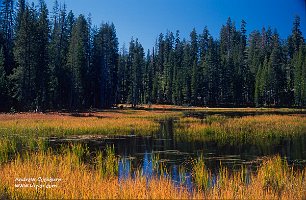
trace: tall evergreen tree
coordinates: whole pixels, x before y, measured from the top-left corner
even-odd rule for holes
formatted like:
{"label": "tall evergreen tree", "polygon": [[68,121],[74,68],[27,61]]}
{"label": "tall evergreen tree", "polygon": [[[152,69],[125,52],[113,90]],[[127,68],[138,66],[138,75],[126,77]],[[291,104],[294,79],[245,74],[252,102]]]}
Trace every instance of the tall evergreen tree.
{"label": "tall evergreen tree", "polygon": [[125,45],[123,45],[120,52],[119,57],[118,77],[118,102],[121,103],[127,103],[127,99],[129,92],[129,86],[131,81],[130,78],[130,71],[128,63],[128,53],[126,48]]}
{"label": "tall evergreen tree", "polygon": [[235,35],[235,28],[234,23],[230,20],[232,19],[228,18],[226,25],[221,28],[220,39],[221,62],[220,81],[220,86],[219,84],[220,92],[220,100],[222,104],[231,104],[233,103],[234,93],[234,77],[235,73],[233,57],[233,49],[234,44],[233,40]]}
{"label": "tall evergreen tree", "polygon": [[204,106],[202,105],[207,105],[208,97],[208,75],[207,62],[208,50],[209,35],[210,37],[207,27],[205,27],[202,34],[199,37],[199,69],[198,76],[199,82],[197,83],[198,85],[198,90],[199,96],[198,94],[199,99],[197,100],[199,100],[198,104]]}
{"label": "tall evergreen tree", "polygon": [[183,45],[180,39],[180,34],[178,30],[176,33],[175,45],[174,50],[174,66],[173,71],[174,69],[173,76],[173,93],[172,102],[175,104],[182,105],[183,101],[183,86],[184,80],[183,61]]}
{"label": "tall evergreen tree", "polygon": [[191,104],[195,105],[198,104],[198,97],[200,96],[199,91],[199,87],[200,75],[198,61],[198,50],[199,52],[198,43],[198,36],[195,29],[194,28],[190,34],[191,52],[191,59],[190,61],[192,65],[191,70]]}
{"label": "tall evergreen tree", "polygon": [[37,54],[36,42],[37,26],[37,18],[36,11],[34,8],[34,6],[30,7],[26,5],[21,18],[20,26],[16,34],[15,46],[14,51],[15,60],[18,66],[14,71],[14,73],[11,77],[11,81],[14,82],[12,90],[13,90],[13,97],[19,101],[23,108],[27,110],[32,109],[36,109],[36,104],[35,100],[37,96],[36,95],[36,76],[37,62],[36,58]]}
{"label": "tall evergreen tree", "polygon": [[134,107],[139,104],[140,104],[142,99],[143,99],[143,89],[142,85],[143,79],[143,69],[145,64],[144,55],[144,50],[142,46],[138,41],[137,38],[135,42],[132,38],[132,41],[130,42],[129,55],[129,61],[131,72],[131,79],[132,81],[130,87],[129,101],[132,105]]}
{"label": "tall evergreen tree", "polygon": [[74,19],[72,12],[69,19],[66,12],[66,6],[64,5],[60,8],[56,0],[54,7],[51,25],[51,33],[49,47],[49,64],[50,76],[51,76],[49,85],[50,89],[49,95],[51,100],[51,107],[56,108],[63,108],[68,106],[68,98],[69,90],[67,82],[69,75],[67,70],[66,72],[65,66],[67,62],[67,56],[69,44],[69,39],[72,30],[68,28],[68,24],[73,23]]}
{"label": "tall evergreen tree", "polygon": [[36,43],[35,52],[36,53],[35,57],[37,64],[35,71],[36,71],[35,86],[36,84],[36,100],[35,98],[36,105],[36,109],[43,110],[50,106],[48,104],[49,102],[49,95],[48,97],[49,89],[49,81],[50,83],[48,64],[49,59],[48,54],[49,54],[48,50],[49,42],[49,26],[48,13],[47,6],[44,0],[40,0],[40,4],[39,15],[37,23]]}
{"label": "tall evergreen tree", "polygon": [[293,61],[294,65],[294,89],[295,105],[298,106],[306,106],[306,46],[304,45],[305,46],[300,46],[300,48],[299,52],[295,54]]}
{"label": "tall evergreen tree", "polygon": [[188,44],[186,40],[183,40],[183,54],[182,67],[183,85],[182,89],[183,103],[189,105],[191,104],[192,96],[192,89],[191,85],[192,81],[192,68],[193,64],[191,58],[192,58],[191,53],[191,46],[189,42]]}
{"label": "tall evergreen tree", "polygon": [[87,78],[88,70],[87,60],[88,42],[88,24],[84,16],[80,15],[77,19],[72,29],[71,39],[70,42],[67,60],[67,70],[69,74],[69,98],[68,96],[69,102],[69,108],[72,109],[84,108],[86,104],[85,99],[86,82]]}
{"label": "tall evergreen tree", "polygon": [[118,45],[118,41],[115,28],[113,24],[107,24],[102,24],[102,25],[97,33],[94,37],[93,46],[93,69],[95,73],[94,81],[98,88],[95,90],[98,91],[95,97],[97,105],[96,106],[101,108],[105,107],[109,107],[117,103],[118,99],[118,70],[119,60]]}
{"label": "tall evergreen tree", "polygon": [[4,62],[4,55],[2,47],[0,50],[0,100],[1,98],[0,105],[0,111],[7,111],[8,109],[8,97],[9,99],[8,92],[8,84],[7,79]]}
{"label": "tall evergreen tree", "polygon": [[11,74],[14,67],[13,51],[14,29],[14,18],[15,14],[14,9],[14,1],[12,0],[3,0],[2,2],[0,15],[1,23],[1,33],[2,37],[3,49],[5,59],[4,66],[5,64],[5,69],[7,74]]}
{"label": "tall evergreen tree", "polygon": [[[305,71],[305,63],[303,67],[303,53],[304,49],[303,45],[305,45],[304,40],[304,38],[300,29],[300,17],[296,16],[294,20],[292,31],[292,32],[288,39],[288,44],[287,42],[288,47],[289,61],[287,67],[287,87],[289,99],[294,99],[297,106],[303,106],[302,95],[303,97],[302,93],[304,86],[305,88],[305,84],[303,81],[303,71]],[[293,104],[293,101],[291,101],[290,104]]]}

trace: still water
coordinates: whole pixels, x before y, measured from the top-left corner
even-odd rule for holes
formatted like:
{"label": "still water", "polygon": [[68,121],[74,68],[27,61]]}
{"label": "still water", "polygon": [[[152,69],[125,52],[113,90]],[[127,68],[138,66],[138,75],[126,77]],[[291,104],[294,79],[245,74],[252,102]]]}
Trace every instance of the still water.
{"label": "still water", "polygon": [[183,183],[189,187],[192,187],[191,168],[193,162],[201,155],[204,157],[206,167],[212,172],[213,176],[217,176],[220,166],[226,167],[231,171],[240,170],[243,165],[249,171],[255,171],[257,167],[261,164],[262,159],[267,156],[279,155],[288,161],[289,164],[298,167],[302,167],[306,166],[306,136],[290,138],[281,138],[273,139],[273,143],[261,144],[254,145],[248,144],[222,144],[215,142],[197,142],[183,141],[176,137],[174,133],[174,120],[168,120],[160,122],[160,129],[157,134],[150,136],[134,136],[136,135],[110,137],[102,136],[78,136],[67,138],[50,138],[49,142],[51,146],[55,146],[66,143],[82,143],[87,145],[90,151],[104,150],[108,146],[114,146],[116,155],[119,156],[119,179],[123,179],[127,177],[133,177],[136,171],[140,172],[147,177],[152,177],[152,175],[161,175],[170,176],[175,183]]}

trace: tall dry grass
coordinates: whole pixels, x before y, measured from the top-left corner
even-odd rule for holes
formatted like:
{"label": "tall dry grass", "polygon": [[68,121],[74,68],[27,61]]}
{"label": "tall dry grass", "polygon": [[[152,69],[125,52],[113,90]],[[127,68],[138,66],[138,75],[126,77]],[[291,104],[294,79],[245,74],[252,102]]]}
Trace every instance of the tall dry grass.
{"label": "tall dry grass", "polygon": [[[245,183],[245,174],[243,170],[230,174],[226,168],[221,168],[218,176],[214,185],[207,185],[206,181],[211,180],[213,177],[200,158],[195,164],[193,173],[193,177],[196,185],[192,191],[188,190],[182,185],[178,186],[171,181],[169,177],[154,177],[150,180],[140,175],[124,180],[119,180],[117,175],[113,174],[108,174],[101,177],[101,171],[96,168],[79,161],[78,153],[68,153],[57,155],[47,150],[47,152],[40,152],[21,157],[20,155],[13,161],[0,166],[0,197],[6,199],[40,199],[44,198],[53,199],[57,198],[72,199],[176,199],[201,199],[205,198],[212,199],[273,199],[277,198],[286,199],[304,199],[306,196],[306,167],[301,171],[294,170],[278,157],[274,157],[266,159],[256,173],[249,175],[250,183]],[[61,181],[45,182],[33,181],[37,185],[45,185],[41,188],[18,188],[14,185],[21,182],[15,178],[34,178],[38,179],[38,177],[47,178],[57,178]],[[47,184],[55,186],[53,188],[46,188]]]}
{"label": "tall dry grass", "polygon": [[[148,183],[146,178],[140,176],[134,179],[128,179],[123,181],[119,181],[117,176],[106,171],[105,175],[101,176],[101,171],[79,162],[76,154],[55,155],[50,152],[44,153],[40,152],[24,158],[18,157],[12,162],[1,166],[0,185],[0,197],[4,198],[21,199],[38,199],[45,198],[52,199],[56,198],[75,199],[125,199],[146,198],[162,199],[167,198],[171,199],[184,198],[188,198],[188,192],[183,188],[178,188],[172,184],[171,180],[165,179],[153,179]],[[16,178],[34,178],[38,179],[40,177],[50,178],[51,177],[61,179],[61,181],[42,183],[38,181],[34,182],[37,185],[46,185],[42,188],[16,188],[15,185],[21,182],[15,181]],[[57,185],[53,188],[45,188],[48,185]]]}
{"label": "tall dry grass", "polygon": [[262,115],[238,117],[231,118],[218,115],[213,115],[203,119],[188,117],[181,119],[180,121],[176,126],[175,132],[177,137],[186,140],[194,140],[205,141],[212,140],[227,143],[256,143],[278,138],[283,137],[290,137],[302,135],[306,133],[306,115]]}
{"label": "tall dry grass", "polygon": [[74,114],[60,113],[50,113],[46,114],[32,113],[24,113],[11,115],[9,114],[0,114],[0,135],[22,135],[49,136],[81,135],[88,134],[111,135],[141,134],[144,135],[153,133],[159,129],[159,125],[158,120],[160,120],[178,115],[178,112],[162,111],[127,110],[120,110],[116,111],[109,111],[90,113],[78,113]]}

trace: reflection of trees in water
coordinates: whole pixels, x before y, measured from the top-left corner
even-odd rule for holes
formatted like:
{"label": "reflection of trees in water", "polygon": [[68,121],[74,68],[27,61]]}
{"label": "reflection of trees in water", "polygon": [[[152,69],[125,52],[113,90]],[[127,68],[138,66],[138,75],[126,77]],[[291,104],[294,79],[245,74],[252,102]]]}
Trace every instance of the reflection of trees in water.
{"label": "reflection of trees in water", "polygon": [[[122,136],[111,138],[102,139],[98,141],[85,141],[89,147],[90,151],[94,151],[98,149],[102,150],[108,145],[114,145],[116,153],[120,157],[119,166],[119,179],[131,176],[137,170],[141,170],[144,175],[149,177],[158,172],[154,171],[153,161],[154,155],[158,154],[159,159],[163,161],[173,180],[177,181],[181,179],[182,169],[180,172],[180,166],[184,165],[191,160],[203,155],[207,166],[213,173],[217,173],[220,166],[220,162],[231,170],[239,169],[242,165],[246,165],[252,168],[256,168],[259,164],[256,160],[263,156],[270,156],[278,154],[284,158],[285,156],[290,165],[294,161],[301,161],[306,159],[306,136],[288,137],[276,137],[266,138],[260,142],[246,143],[240,143],[238,142],[230,144],[225,142],[209,141],[193,141],[187,138],[185,141],[182,137],[178,138],[174,134],[174,120],[165,120],[160,123],[160,131],[150,137],[132,136]],[[190,173],[190,167],[186,166],[185,173]]]}

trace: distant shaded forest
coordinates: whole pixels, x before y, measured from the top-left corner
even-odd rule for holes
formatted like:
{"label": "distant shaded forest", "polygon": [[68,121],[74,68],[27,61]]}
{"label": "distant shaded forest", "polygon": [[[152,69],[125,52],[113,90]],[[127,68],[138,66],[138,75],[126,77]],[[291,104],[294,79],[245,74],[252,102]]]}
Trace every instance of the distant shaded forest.
{"label": "distant shaded forest", "polygon": [[106,108],[114,106],[119,103],[128,103],[134,106],[138,104],[168,104],[217,107],[243,107],[247,106],[284,107],[306,107],[306,44],[300,29],[300,19],[297,15],[293,20],[292,33],[285,39],[280,39],[277,29],[265,28],[253,31],[247,37],[246,32],[246,22],[242,20],[239,29],[229,17],[221,29],[219,38],[213,38],[206,26],[200,35],[193,28],[188,39],[180,38],[180,31],[163,33],[157,37],[155,46],[146,53],[138,39],[132,39],[127,47],[119,48],[115,26],[111,23],[105,23],[98,27],[92,25],[90,17],[82,15],[76,17],[72,11],[68,12],[66,6],[55,2],[51,12],[49,12],[45,2],[40,0],[38,5],[28,4],[23,0],[2,0],[0,19],[0,111],[29,111],[33,110],[42,111],[49,109],[60,110],[58,109],[77,110],[95,108]]}

